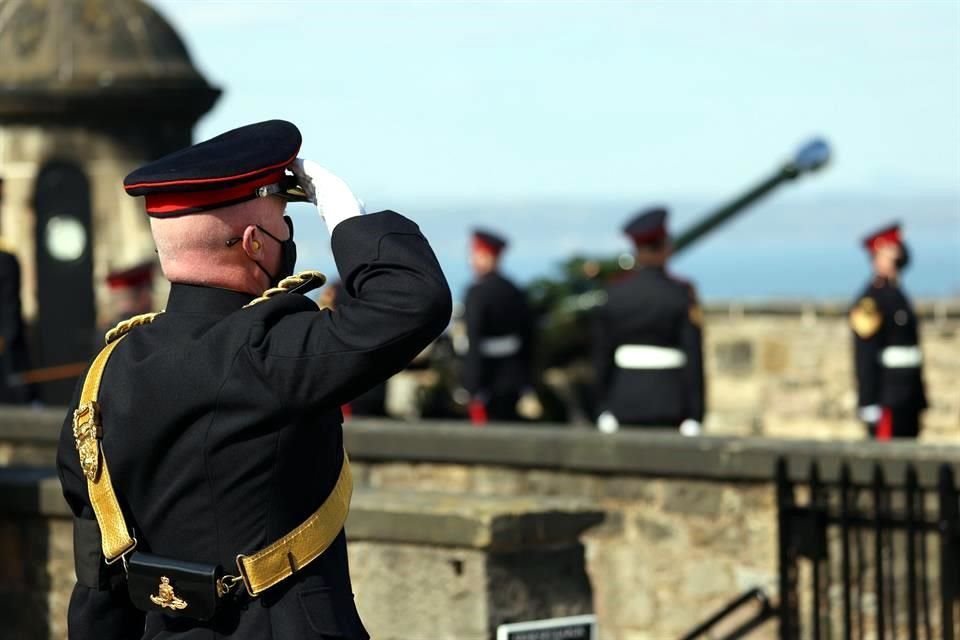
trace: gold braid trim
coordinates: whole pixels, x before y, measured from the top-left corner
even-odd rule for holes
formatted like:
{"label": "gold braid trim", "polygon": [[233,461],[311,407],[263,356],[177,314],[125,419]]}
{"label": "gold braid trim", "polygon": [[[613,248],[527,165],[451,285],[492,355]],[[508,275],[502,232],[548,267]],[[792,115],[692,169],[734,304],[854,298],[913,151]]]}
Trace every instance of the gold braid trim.
{"label": "gold braid trim", "polygon": [[323,285],[326,281],[326,276],[321,272],[308,270],[296,274],[283,279],[279,282],[277,287],[271,288],[267,290],[259,297],[253,300],[243,307],[246,308],[264,302],[277,295],[309,284],[308,291]]}
{"label": "gold braid trim", "polygon": [[[307,290],[311,290],[323,285],[326,281],[326,277],[322,272],[307,270],[281,280],[276,287],[268,289],[259,297],[253,300],[242,308],[247,308],[259,303],[264,302],[277,295],[307,285]],[[117,324],[114,328],[107,332],[105,338],[106,344],[110,344],[126,334],[135,327],[151,323],[158,316],[164,312],[162,311],[134,316]]]}
{"label": "gold braid trim", "polygon": [[108,345],[126,334],[135,327],[151,323],[158,316],[164,312],[161,311],[134,316],[117,324],[114,328],[107,332],[105,336],[105,341]]}

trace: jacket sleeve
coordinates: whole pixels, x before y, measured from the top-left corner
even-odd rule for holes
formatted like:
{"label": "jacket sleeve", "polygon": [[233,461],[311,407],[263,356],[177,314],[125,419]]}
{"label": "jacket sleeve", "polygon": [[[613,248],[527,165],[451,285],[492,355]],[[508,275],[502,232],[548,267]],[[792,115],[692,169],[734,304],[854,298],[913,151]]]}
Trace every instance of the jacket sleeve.
{"label": "jacket sleeve", "polygon": [[463,367],[463,386],[472,396],[476,396],[483,391],[482,386],[483,382],[482,373],[483,359],[480,348],[481,342],[485,334],[484,321],[485,314],[482,290],[475,285],[468,290],[464,305],[464,315],[468,344],[468,348]]}
{"label": "jacket sleeve", "polygon": [[387,211],[349,219],[336,226],[332,238],[332,250],[342,279],[344,297],[333,310],[291,312],[283,300],[277,305],[266,304],[267,313],[252,327],[247,352],[255,368],[284,401],[311,407],[343,405],[402,369],[448,326],[451,312],[450,291],[436,257],[415,223],[396,213]]}
{"label": "jacket sleeve", "polygon": [[608,308],[605,304],[596,308],[591,319],[592,341],[592,358],[595,375],[595,394],[597,405],[597,414],[601,413],[608,408],[608,396],[614,369],[614,353],[616,346],[610,331],[610,323],[608,319]]}
{"label": "jacket sleeve", "polygon": [[854,361],[858,393],[858,407],[878,405],[880,398],[881,369],[880,354],[884,346],[882,326],[883,318],[878,309],[876,299],[870,296],[865,296],[851,309],[850,318],[854,345]]}
{"label": "jacket sleeve", "polygon": [[74,516],[74,552],[77,581],[70,598],[68,609],[68,636],[70,640],[85,640],[91,638],[107,640],[126,640],[142,637],[146,615],[131,604],[119,564],[108,566],[104,563],[100,543],[100,533],[89,500],[85,478],[82,474],[72,435],[72,415],[77,403],[76,397],[64,422],[57,453],[57,468],[64,496]]}
{"label": "jacket sleeve", "polygon": [[686,357],[686,363],[684,369],[684,383],[686,398],[687,418],[702,422],[705,415],[705,380],[703,364],[703,313],[694,287],[691,284],[688,288],[689,302],[689,307],[681,329],[681,345]]}

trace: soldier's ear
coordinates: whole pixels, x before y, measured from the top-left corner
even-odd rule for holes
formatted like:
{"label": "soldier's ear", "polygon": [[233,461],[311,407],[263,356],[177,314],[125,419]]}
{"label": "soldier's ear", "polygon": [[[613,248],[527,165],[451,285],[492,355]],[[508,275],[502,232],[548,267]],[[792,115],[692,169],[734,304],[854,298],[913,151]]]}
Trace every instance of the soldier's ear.
{"label": "soldier's ear", "polygon": [[261,259],[262,247],[262,241],[259,237],[259,232],[255,225],[249,225],[244,230],[241,243],[244,251],[250,259],[257,260]]}

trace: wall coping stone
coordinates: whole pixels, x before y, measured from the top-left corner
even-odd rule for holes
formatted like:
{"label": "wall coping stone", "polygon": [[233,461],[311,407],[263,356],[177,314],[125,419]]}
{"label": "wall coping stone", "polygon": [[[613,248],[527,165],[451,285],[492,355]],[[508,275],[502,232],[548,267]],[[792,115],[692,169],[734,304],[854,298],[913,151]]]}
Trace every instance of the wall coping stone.
{"label": "wall coping stone", "polygon": [[[802,317],[818,317],[833,318],[846,317],[854,298],[852,292],[849,300],[815,300],[765,299],[740,301],[732,300],[717,300],[706,302],[703,306],[708,317],[732,316],[737,318],[749,316]],[[939,320],[952,320],[960,318],[960,299],[953,298],[914,300],[915,311],[921,318]]]}
{"label": "wall coping stone", "polygon": [[934,484],[941,464],[950,464],[960,476],[960,446],[922,444],[914,442],[885,443],[870,441],[816,441],[731,437],[682,437],[675,430],[625,429],[607,436],[592,429],[563,426],[489,426],[479,430],[464,423],[444,422],[412,424],[378,420],[353,420],[344,425],[345,441],[352,460],[368,462],[423,462],[486,465],[575,472],[749,482],[770,482],[778,459],[786,457],[791,478],[805,478],[811,463],[816,461],[825,480],[837,477],[842,464],[849,463],[854,482],[868,482],[872,477],[874,462],[882,464],[887,478],[894,483],[901,479],[907,466],[913,464],[923,485]]}
{"label": "wall coping stone", "polygon": [[21,443],[25,442],[44,443],[51,442],[55,445],[58,440],[67,410],[63,407],[43,408],[27,408],[15,406],[0,406],[0,440]]}
{"label": "wall coping stone", "polygon": [[[837,476],[841,464],[848,462],[855,481],[870,481],[874,462],[880,462],[889,480],[896,482],[910,463],[914,465],[923,484],[933,484],[941,464],[946,463],[960,476],[960,445],[926,444],[912,442],[836,441],[730,437],[682,438],[675,430],[625,429],[607,436],[589,428],[561,425],[516,425],[473,428],[466,422],[440,421],[407,422],[379,419],[352,419],[344,427],[346,446],[355,462],[447,463],[618,475],[669,477],[747,482],[770,482],[778,458],[786,457],[792,478],[804,477],[811,463],[816,460],[825,479]],[[56,447],[65,410],[0,408],[0,442],[43,444]]]}
{"label": "wall coping stone", "polygon": [[[406,491],[363,489],[355,492],[350,515],[346,524],[350,540],[452,547],[502,552],[577,544],[581,532],[604,520],[604,512],[582,500],[533,496],[475,496]],[[37,517],[68,518],[72,515],[62,495],[59,479],[53,469],[45,468],[0,468],[0,513]]]}

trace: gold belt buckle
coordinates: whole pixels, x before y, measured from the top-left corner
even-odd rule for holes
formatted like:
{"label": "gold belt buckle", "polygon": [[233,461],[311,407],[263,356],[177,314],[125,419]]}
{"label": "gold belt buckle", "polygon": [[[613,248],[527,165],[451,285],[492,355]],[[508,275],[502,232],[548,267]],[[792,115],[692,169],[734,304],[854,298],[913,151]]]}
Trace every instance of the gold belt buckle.
{"label": "gold belt buckle", "polygon": [[97,402],[93,401],[81,405],[74,411],[73,426],[73,434],[75,441],[75,445],[79,454],[81,466],[83,472],[88,481],[94,482],[98,474],[100,453],[99,446],[99,440],[102,435],[102,429]]}

